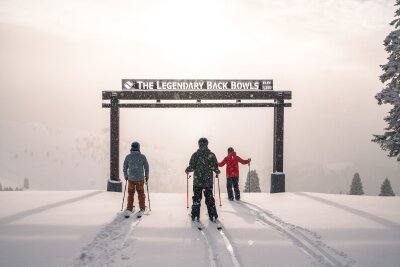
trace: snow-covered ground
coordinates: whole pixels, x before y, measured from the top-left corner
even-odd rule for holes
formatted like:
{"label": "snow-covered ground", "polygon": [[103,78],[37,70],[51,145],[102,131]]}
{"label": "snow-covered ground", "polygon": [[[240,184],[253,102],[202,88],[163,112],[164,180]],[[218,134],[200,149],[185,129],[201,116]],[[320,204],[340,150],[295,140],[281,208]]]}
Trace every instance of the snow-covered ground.
{"label": "snow-covered ground", "polygon": [[140,219],[124,219],[120,211],[123,194],[100,191],[25,191],[21,192],[0,192],[0,266],[183,266],[373,266],[400,266],[400,197],[384,197],[333,195],[312,193],[251,194],[243,193],[242,202],[230,202],[222,194],[222,207],[217,208],[224,229],[220,231],[208,221],[203,199],[201,218],[206,227],[202,232],[192,226],[188,213],[185,194],[151,194],[151,211]]}

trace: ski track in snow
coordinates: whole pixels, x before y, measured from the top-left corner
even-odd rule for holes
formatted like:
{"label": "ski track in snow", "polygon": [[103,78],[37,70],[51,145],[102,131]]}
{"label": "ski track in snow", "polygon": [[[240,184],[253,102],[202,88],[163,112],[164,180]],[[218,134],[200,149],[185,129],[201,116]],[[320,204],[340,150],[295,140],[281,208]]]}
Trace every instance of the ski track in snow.
{"label": "ski track in snow", "polygon": [[[125,219],[122,211],[107,225],[96,235],[92,242],[81,250],[80,256],[73,261],[74,262],[68,266],[75,267],[106,266],[117,264],[118,266],[125,262],[124,266],[134,266],[129,264],[130,253],[125,253],[131,251],[136,240],[131,237],[131,232],[135,229],[142,219],[135,218]],[[287,238],[292,241],[294,245],[309,257],[312,265],[329,267],[338,266],[343,267],[355,265],[355,261],[347,256],[344,252],[338,251],[323,243],[320,236],[309,230],[286,222],[267,211],[253,204],[243,201],[236,203],[248,211],[248,213],[256,217],[258,222],[262,224],[273,228],[281,233]],[[240,262],[237,251],[234,247],[233,242],[225,228],[221,223],[222,229],[218,230],[216,225],[210,222],[208,226],[203,225],[203,229],[199,231],[195,225],[196,230],[201,235],[208,258],[209,267],[221,267],[228,266],[239,267],[243,266]]]}
{"label": "ski track in snow", "polygon": [[[198,230],[200,233],[202,237],[205,248],[207,250],[209,266],[212,267],[219,267],[221,266],[218,259],[218,253],[217,255],[213,246],[212,246],[208,237],[205,232],[205,227],[206,226],[202,225],[202,230]],[[194,225],[195,228],[199,227],[196,225]]]}
{"label": "ski track in snow", "polygon": [[244,208],[248,210],[250,214],[257,217],[257,221],[264,225],[269,226],[280,232],[294,243],[295,246],[312,259],[312,265],[317,266],[322,266],[331,267],[335,266],[346,267],[354,265],[356,262],[345,253],[337,250],[323,243],[319,235],[309,230],[286,222],[267,211],[253,204],[243,201],[237,203]]}
{"label": "ski track in snow", "polygon": [[79,257],[75,259],[73,263],[69,265],[70,267],[108,266],[118,259],[127,260],[130,258],[124,255],[124,250],[133,245],[131,239],[129,239],[131,233],[140,222],[142,218],[132,218],[126,219],[121,211],[115,219],[103,228],[95,237],[91,243],[82,249]]}
{"label": "ski track in snow", "polygon": [[[217,225],[212,225],[215,224],[210,222],[209,226],[205,227],[203,223],[203,229],[199,231],[201,234],[208,252],[209,263],[211,267],[222,267],[227,266],[240,267],[242,266],[239,261],[235,250],[233,247],[231,239],[225,233],[223,229],[225,229],[223,225],[221,230],[217,230]],[[217,236],[211,228],[215,228],[215,231],[217,231],[221,237],[223,241],[224,247],[230,256],[227,263],[226,257],[222,257],[224,256],[217,252],[222,250],[218,247],[220,247]]]}
{"label": "ski track in snow", "polygon": [[[235,267],[241,267],[241,265],[239,262],[238,257],[237,257],[234,249],[232,243],[228,237],[225,233],[223,229],[226,229],[223,227],[224,228],[217,231],[221,234],[221,235],[224,241],[226,247],[231,256],[233,265]],[[221,224],[222,226],[222,223]]]}

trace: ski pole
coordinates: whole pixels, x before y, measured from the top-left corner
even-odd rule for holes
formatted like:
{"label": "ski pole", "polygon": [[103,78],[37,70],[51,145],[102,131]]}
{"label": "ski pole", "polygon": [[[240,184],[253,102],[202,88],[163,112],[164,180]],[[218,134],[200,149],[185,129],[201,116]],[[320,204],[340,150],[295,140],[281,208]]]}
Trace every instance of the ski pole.
{"label": "ski pole", "polygon": [[250,168],[250,161],[249,164],[249,195],[251,191],[251,181]]}
{"label": "ski pole", "polygon": [[222,206],[221,202],[220,189],[219,177],[218,174],[216,176],[218,180],[218,190],[219,196],[220,208]]}
{"label": "ski pole", "polygon": [[148,181],[146,181],[146,185],[148,198],[149,206],[149,211],[151,211],[151,205],[149,193],[148,185]]}
{"label": "ski pole", "polygon": [[126,187],[128,182],[126,179],[125,187],[124,191],[122,204],[121,208],[121,212],[123,210],[123,206],[125,197]]}
{"label": "ski pole", "polygon": [[188,184],[188,183],[190,176],[187,172],[187,210],[189,207],[189,192],[188,187],[189,189]]}
{"label": "ski pole", "polygon": [[213,196],[215,199],[215,183],[213,180]]}

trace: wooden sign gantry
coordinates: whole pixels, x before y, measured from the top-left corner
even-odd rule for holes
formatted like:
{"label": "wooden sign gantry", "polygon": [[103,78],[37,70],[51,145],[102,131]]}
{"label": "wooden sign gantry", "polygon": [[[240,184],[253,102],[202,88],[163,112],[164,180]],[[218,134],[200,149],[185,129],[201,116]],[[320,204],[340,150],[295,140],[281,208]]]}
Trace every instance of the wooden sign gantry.
{"label": "wooden sign gantry", "polygon": [[[271,193],[285,192],[285,176],[283,168],[284,122],[284,107],[291,107],[291,103],[285,103],[285,100],[290,100],[292,96],[291,91],[253,90],[159,90],[139,90],[105,91],[102,92],[102,99],[110,102],[101,104],[103,108],[110,108],[110,179],[108,180],[107,191],[111,191],[122,192],[122,183],[119,177],[119,124],[120,108],[209,108],[270,107],[274,107],[274,124],[273,147],[273,171],[271,175]],[[120,100],[130,100],[133,102],[127,103],[120,103]],[[204,103],[203,100],[213,100],[213,103]],[[150,103],[143,103],[143,99],[153,101]]]}

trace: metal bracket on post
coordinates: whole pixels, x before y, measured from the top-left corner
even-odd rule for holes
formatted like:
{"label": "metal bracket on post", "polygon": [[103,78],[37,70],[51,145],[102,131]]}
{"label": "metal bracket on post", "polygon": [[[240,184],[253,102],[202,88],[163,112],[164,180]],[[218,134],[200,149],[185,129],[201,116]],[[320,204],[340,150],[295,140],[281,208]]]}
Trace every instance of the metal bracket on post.
{"label": "metal bracket on post", "polygon": [[271,187],[270,192],[272,193],[276,193],[285,192],[285,174],[283,173],[276,172],[271,174]]}

